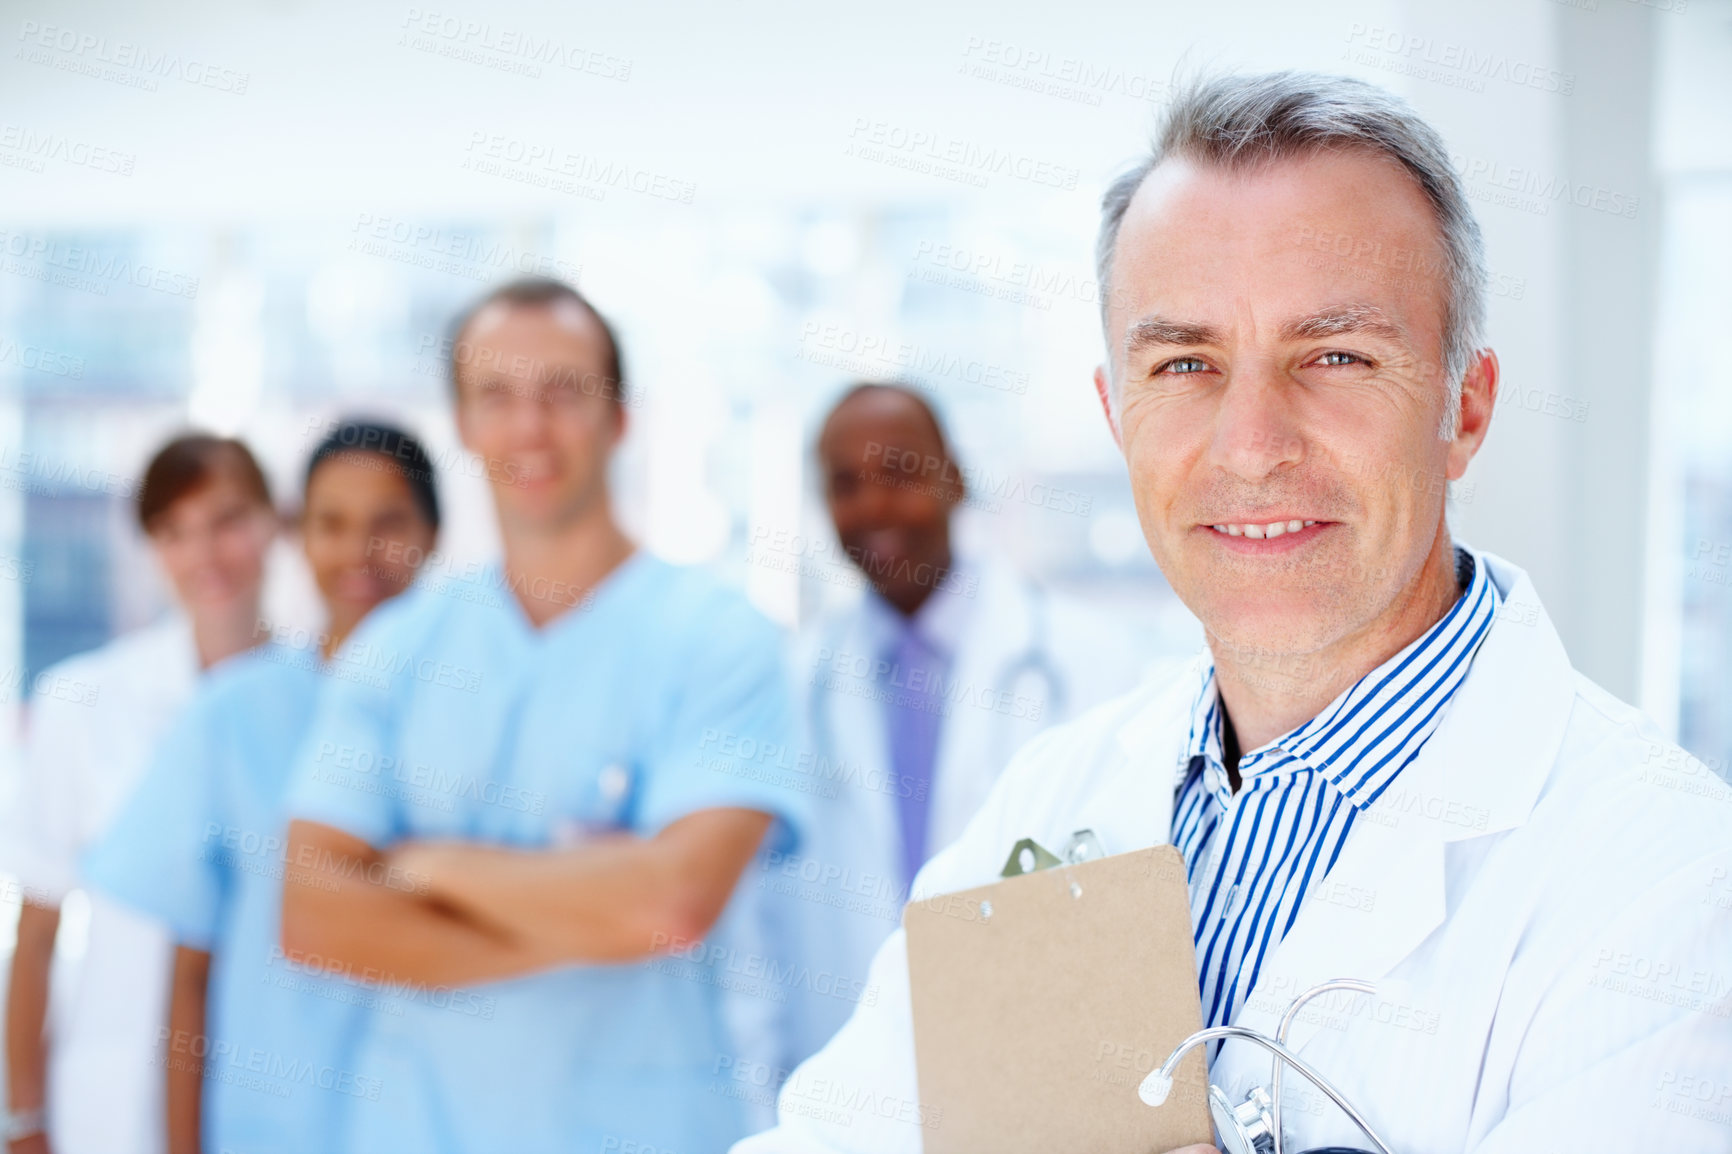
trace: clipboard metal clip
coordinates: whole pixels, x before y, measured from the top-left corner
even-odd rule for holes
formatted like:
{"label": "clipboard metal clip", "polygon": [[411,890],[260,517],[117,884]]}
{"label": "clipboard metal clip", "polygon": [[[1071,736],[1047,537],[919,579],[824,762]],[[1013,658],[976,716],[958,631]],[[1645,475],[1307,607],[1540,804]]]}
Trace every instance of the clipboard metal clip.
{"label": "clipboard metal clip", "polygon": [[1062,865],[1076,865],[1106,856],[1103,845],[1091,829],[1082,829],[1073,833],[1058,855],[1041,846],[1033,838],[1023,838],[1015,844],[1000,874],[1000,878],[1010,878]]}

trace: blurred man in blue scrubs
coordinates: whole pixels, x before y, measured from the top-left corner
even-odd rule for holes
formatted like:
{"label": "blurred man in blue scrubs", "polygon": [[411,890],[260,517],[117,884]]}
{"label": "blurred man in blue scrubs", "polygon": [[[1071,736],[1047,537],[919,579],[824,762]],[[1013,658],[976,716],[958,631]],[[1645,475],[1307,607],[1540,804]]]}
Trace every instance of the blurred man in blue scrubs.
{"label": "blurred man in blue scrubs", "polygon": [[[615,521],[607,468],[626,426],[619,350],[610,327],[580,294],[556,282],[530,279],[497,289],[457,325],[450,347],[459,434],[485,465],[503,540],[502,565],[413,592],[375,614],[351,643],[377,656],[381,682],[331,684],[301,753],[291,802],[290,859],[313,864],[285,879],[283,948],[354,976],[419,991],[402,1014],[369,1017],[355,1067],[382,1087],[379,1102],[356,1101],[343,1145],[354,1152],[575,1152],[723,1149],[745,1126],[743,1107],[717,1073],[731,1057],[720,992],[736,976],[717,968],[703,940],[766,837],[786,849],[802,821],[798,794],[754,779],[719,750],[789,741],[791,709],[777,631],[742,598],[702,571],[670,565],[640,552]],[[416,887],[393,886],[372,868],[381,863],[415,879]]]}
{"label": "blurred man in blue scrubs", "polygon": [[419,443],[399,430],[373,423],[344,422],[316,448],[307,467],[301,528],[304,552],[327,613],[327,627],[317,635],[282,630],[272,642],[220,665],[166,738],[150,771],[109,833],[85,858],[86,881],[169,927],[177,943],[168,1023],[162,1031],[169,1154],[208,1150],[247,1154],[302,1154],[333,1149],[345,1099],[377,1097],[378,1083],[354,1076],[348,1061],[366,992],[287,963],[278,944],[282,875],[297,864],[284,858],[285,796],[294,756],[326,679],[372,676],[369,670],[331,657],[369,611],[407,586],[433,544],[440,517],[431,462]]}

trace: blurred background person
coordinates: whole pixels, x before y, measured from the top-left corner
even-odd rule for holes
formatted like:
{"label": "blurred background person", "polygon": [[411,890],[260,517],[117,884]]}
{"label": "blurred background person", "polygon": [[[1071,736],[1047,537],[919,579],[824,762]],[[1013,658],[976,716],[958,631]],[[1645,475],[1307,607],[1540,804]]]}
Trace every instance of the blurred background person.
{"label": "blurred background person", "polygon": [[[304,555],[327,614],[321,632],[283,631],[274,640],[214,670],[160,747],[155,762],[106,838],[85,858],[87,884],[167,926],[177,944],[165,1050],[168,1154],[226,1151],[235,1154],[299,1154],[336,1149],[344,1102],[374,1093],[371,1083],[354,1080],[348,1065],[362,999],[355,987],[287,963],[278,943],[283,871],[298,868],[285,854],[285,795],[293,761],[324,680],[373,676],[364,663],[338,656],[342,644],[371,609],[409,586],[435,543],[440,516],[432,464],[422,444],[399,429],[373,422],[344,421],[316,447],[307,466],[299,528]],[[265,1083],[286,1082],[287,1094],[270,1093],[233,1075],[256,1072]]]}
{"label": "blurred background person", "polygon": [[170,943],[159,925],[98,895],[89,895],[88,937],[78,966],[55,964],[61,901],[77,887],[79,854],[101,837],[134,788],[162,735],[191,696],[202,671],[253,646],[267,553],[278,525],[264,473],[241,442],[193,433],[168,442],[149,462],[137,491],[137,518],[174,593],[177,609],[163,621],[54,666],[35,679],[22,780],[0,847],[25,892],[7,998],[7,1073],[12,1135],[11,1154],[147,1154],[161,1149],[163,1081],[156,1052],[169,989]]}
{"label": "blurred background person", "polygon": [[[637,548],[614,519],[607,468],[626,426],[620,351],[610,327],[582,295],[558,282],[530,278],[495,289],[458,323],[452,345],[453,388],[463,443],[486,465],[503,541],[503,566],[413,593],[374,614],[352,643],[386,659],[380,682],[330,681],[297,762],[291,796],[290,860],[311,863],[286,875],[281,941],[290,958],[308,953],[416,990],[402,1015],[369,1015],[354,1068],[381,1088],[379,1100],[352,1108],[340,1149],[527,1153],[598,1149],[718,1150],[744,1130],[745,1113],[714,1076],[732,1049],[704,939],[768,833],[785,850],[805,823],[798,795],[755,779],[717,756],[733,742],[788,744],[792,713],[777,631],[741,597],[699,568],[670,565]],[[377,877],[379,862],[418,882],[412,892]]]}
{"label": "blurred background person", "polygon": [[[864,978],[875,950],[897,924],[911,881],[925,861],[960,833],[1015,750],[1043,729],[1132,688],[1152,663],[1149,638],[1032,582],[992,554],[962,554],[953,546],[952,519],[969,500],[968,483],[938,416],[921,395],[900,385],[869,383],[851,388],[828,413],[817,441],[818,475],[838,543],[867,586],[858,600],[820,619],[804,633],[798,665],[808,738],[821,775],[837,786],[815,798],[815,826],[800,863],[785,863],[794,878],[821,878],[819,887],[782,888],[777,916],[790,919],[794,957],[829,975]],[[853,1008],[847,999],[799,990],[789,1015],[795,1059],[816,1051]]]}

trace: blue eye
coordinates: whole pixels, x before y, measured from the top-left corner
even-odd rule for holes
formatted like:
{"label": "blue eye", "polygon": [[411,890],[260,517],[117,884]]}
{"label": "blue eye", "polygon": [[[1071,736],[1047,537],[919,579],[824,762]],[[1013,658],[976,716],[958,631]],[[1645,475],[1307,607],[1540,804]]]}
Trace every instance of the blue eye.
{"label": "blue eye", "polygon": [[1362,359],[1352,354],[1341,352],[1328,352],[1318,358],[1318,363],[1328,366],[1342,366],[1355,363],[1364,363]]}
{"label": "blue eye", "polygon": [[1193,357],[1182,357],[1166,363],[1159,371],[1185,375],[1206,371],[1207,366],[1201,359]]}

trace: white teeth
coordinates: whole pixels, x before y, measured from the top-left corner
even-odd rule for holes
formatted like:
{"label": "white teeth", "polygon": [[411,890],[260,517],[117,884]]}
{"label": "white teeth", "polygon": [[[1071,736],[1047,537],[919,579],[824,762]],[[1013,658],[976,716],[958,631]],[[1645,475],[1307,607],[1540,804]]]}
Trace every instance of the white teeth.
{"label": "white teeth", "polygon": [[1279,537],[1286,533],[1295,533],[1317,524],[1314,520],[1293,519],[1288,521],[1263,524],[1239,524],[1229,523],[1215,524],[1211,526],[1214,531],[1236,537],[1241,536],[1252,539],[1270,539]]}

